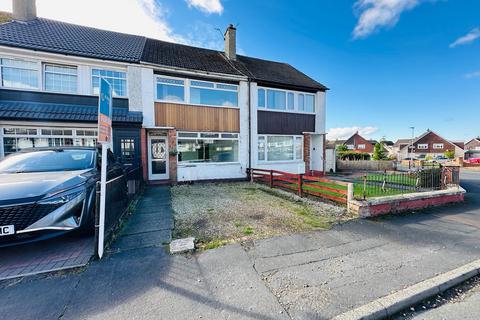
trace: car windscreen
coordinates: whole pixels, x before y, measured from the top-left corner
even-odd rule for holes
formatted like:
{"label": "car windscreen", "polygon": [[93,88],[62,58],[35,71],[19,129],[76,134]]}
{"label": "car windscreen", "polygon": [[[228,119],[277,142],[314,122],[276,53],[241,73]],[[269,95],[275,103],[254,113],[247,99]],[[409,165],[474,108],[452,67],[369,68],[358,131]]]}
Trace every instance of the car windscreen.
{"label": "car windscreen", "polygon": [[0,161],[0,173],[17,173],[40,172],[65,171],[83,170],[93,168],[95,164],[95,151],[91,150],[45,150],[43,151],[38,151],[14,154]]}

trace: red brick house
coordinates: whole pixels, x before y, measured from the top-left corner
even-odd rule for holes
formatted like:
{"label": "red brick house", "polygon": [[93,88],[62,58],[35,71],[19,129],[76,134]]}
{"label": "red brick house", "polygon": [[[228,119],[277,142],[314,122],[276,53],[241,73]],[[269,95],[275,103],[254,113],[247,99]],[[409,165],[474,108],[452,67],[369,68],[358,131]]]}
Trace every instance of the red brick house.
{"label": "red brick house", "polygon": [[349,139],[342,141],[336,145],[344,145],[351,151],[366,153],[372,154],[374,151],[374,147],[377,142],[378,141],[372,140],[368,140],[363,137],[357,132],[356,133],[349,138]]}
{"label": "red brick house", "polygon": [[471,158],[476,158],[480,157],[480,138],[474,138],[465,144],[465,159],[467,160]]}
{"label": "red brick house", "polygon": [[[422,158],[429,157],[442,156],[448,151],[454,151],[456,157],[463,157],[464,153],[463,144],[459,143],[455,143],[444,138],[434,132],[428,129],[425,133],[418,137],[413,140],[413,150],[409,151],[411,143],[407,144],[403,144],[399,151],[398,158],[401,160],[409,157],[413,155],[414,158]],[[408,139],[403,139],[406,141]]]}

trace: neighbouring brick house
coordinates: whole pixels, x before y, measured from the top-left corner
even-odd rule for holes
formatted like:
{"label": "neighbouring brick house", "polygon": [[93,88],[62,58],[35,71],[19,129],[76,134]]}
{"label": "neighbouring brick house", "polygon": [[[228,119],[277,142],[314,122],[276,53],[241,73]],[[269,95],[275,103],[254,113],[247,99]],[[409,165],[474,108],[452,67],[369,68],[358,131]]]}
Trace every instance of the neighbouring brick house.
{"label": "neighbouring brick house", "polygon": [[[402,139],[398,141],[399,148],[398,159],[401,160],[412,156],[415,158],[425,158],[429,156],[431,157],[442,156],[448,151],[452,151],[455,153],[455,157],[464,157],[463,143],[450,141],[442,137],[436,133],[428,129],[424,134],[414,139],[412,144],[412,139]],[[413,144],[413,148],[409,147]]]}
{"label": "neighbouring brick house", "polygon": [[471,158],[479,158],[480,156],[480,138],[474,138],[466,143],[465,146],[465,159],[467,160]]}
{"label": "neighbouring brick house", "polygon": [[377,142],[376,140],[370,140],[366,139],[357,132],[346,140],[337,140],[328,142],[328,148],[337,148],[341,145],[345,145],[349,151],[353,151],[361,153],[366,153],[373,154],[374,150],[374,147]]}

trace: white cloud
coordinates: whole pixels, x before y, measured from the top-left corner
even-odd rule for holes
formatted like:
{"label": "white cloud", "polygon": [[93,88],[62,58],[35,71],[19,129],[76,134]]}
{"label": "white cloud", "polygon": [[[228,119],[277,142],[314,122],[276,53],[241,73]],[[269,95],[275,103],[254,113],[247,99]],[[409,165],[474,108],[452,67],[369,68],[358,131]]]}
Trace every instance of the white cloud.
{"label": "white cloud", "polygon": [[357,132],[362,136],[365,138],[369,138],[370,136],[378,131],[378,128],[369,126],[365,127],[350,127],[336,128],[332,128],[328,130],[327,139],[330,140],[335,140],[339,139],[341,140],[350,138],[351,136]]}
{"label": "white cloud", "polygon": [[[37,8],[38,16],[51,19],[114,31],[145,36],[168,41],[177,42],[186,42],[183,37],[173,32],[166,20],[167,11],[163,8],[154,0],[84,0],[80,1],[68,0],[37,0]],[[11,1],[4,0],[0,2],[0,11],[12,11]]]}
{"label": "white cloud", "polygon": [[222,14],[224,9],[222,5],[220,0],[186,0],[188,4],[190,7],[194,7],[206,13],[211,14],[211,13]]}
{"label": "white cloud", "polygon": [[473,72],[465,74],[465,78],[469,79],[476,78],[480,78],[480,71],[477,71]]}
{"label": "white cloud", "polygon": [[418,5],[423,0],[357,0],[354,6],[354,8],[360,16],[353,32],[353,38],[363,38],[373,33],[381,27],[393,27],[399,20],[400,16],[404,11],[412,9]]}
{"label": "white cloud", "polygon": [[459,38],[452,43],[450,44],[450,48],[453,48],[457,46],[462,45],[468,44],[480,38],[480,28],[477,27],[469,32],[469,33]]}

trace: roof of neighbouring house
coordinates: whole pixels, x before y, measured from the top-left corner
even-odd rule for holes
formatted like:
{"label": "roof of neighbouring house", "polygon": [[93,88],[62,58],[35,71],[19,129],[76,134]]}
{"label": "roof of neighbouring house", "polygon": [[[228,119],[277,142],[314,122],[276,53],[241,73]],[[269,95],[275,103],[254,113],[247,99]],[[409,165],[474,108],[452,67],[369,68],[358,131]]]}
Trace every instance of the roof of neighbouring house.
{"label": "roof of neighbouring house", "polygon": [[[402,145],[406,144],[410,144],[412,142],[412,139],[403,139],[399,139],[395,142],[394,146],[396,147],[400,147]],[[413,139],[414,140],[416,140],[416,138]]]}
{"label": "roof of neighbouring house", "polygon": [[[96,122],[98,114],[98,106],[91,106],[67,104],[41,103],[17,101],[0,101],[0,118],[6,120],[25,120],[48,121],[69,121]],[[142,123],[143,117],[141,112],[130,111],[126,108],[113,108],[112,121],[117,122]]]}
{"label": "roof of neighbouring house", "polygon": [[465,142],[461,141],[452,141],[450,142],[454,144],[458,147],[462,149],[465,149]]}
{"label": "roof of neighbouring house", "polygon": [[288,64],[238,55],[235,61],[228,59],[222,51],[218,51],[162,41],[139,36],[120,33],[41,18],[26,22],[11,21],[0,25],[0,45],[47,52],[100,59],[133,63],[149,63],[166,67],[201,71],[207,73],[215,73],[248,77],[254,81],[281,86],[290,86],[314,90],[327,90],[328,88]]}
{"label": "roof of neighbouring house", "polygon": [[48,52],[94,58],[117,61],[128,62],[138,62],[142,54],[145,42],[145,37],[125,34],[88,27],[57,21],[42,18],[38,18],[34,20],[26,22],[13,21],[0,25],[0,45],[10,46],[27,49],[44,51]]}

